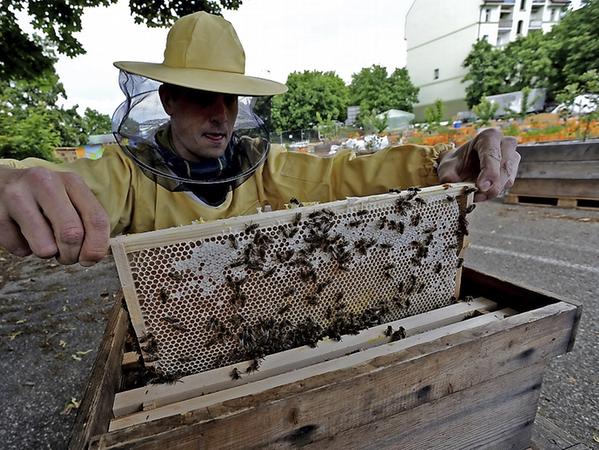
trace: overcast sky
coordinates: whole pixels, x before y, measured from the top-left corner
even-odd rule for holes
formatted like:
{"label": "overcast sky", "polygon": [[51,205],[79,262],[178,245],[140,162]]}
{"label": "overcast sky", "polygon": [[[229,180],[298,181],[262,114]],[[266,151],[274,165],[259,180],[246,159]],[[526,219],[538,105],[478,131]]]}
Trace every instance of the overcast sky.
{"label": "overcast sky", "polygon": [[[405,66],[406,49],[404,37],[405,16],[413,0],[378,0],[371,2],[359,0],[245,0],[238,11],[223,11],[224,17],[233,23],[246,52],[246,73],[285,82],[290,72],[308,70],[333,70],[349,84],[352,74],[373,64],[385,65],[389,70]],[[127,1],[120,0],[118,4],[108,8],[100,7],[87,9],[83,17],[83,31],[77,35],[88,53],[74,59],[60,57],[56,68],[68,96],[67,105],[78,104],[81,112],[88,106],[110,115],[124,98],[118,87],[117,79],[118,71],[112,65],[112,61],[127,60],[162,62],[167,29],[151,29],[135,24],[130,16]]]}

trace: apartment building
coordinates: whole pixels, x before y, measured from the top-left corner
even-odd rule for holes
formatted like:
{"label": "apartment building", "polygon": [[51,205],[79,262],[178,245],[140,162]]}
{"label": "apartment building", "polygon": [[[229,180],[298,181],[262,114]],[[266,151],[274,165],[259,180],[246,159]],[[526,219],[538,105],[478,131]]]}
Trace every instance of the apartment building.
{"label": "apartment building", "polygon": [[467,71],[461,65],[477,39],[485,39],[493,45],[502,46],[520,36],[526,36],[531,30],[542,30],[546,32],[561,19],[570,4],[570,0],[414,0],[406,18],[405,33],[407,44],[407,68],[413,83],[420,88],[419,101],[415,106],[416,120],[423,120],[424,110],[440,98],[444,102],[446,119],[452,118],[458,111],[468,110],[465,100],[465,84],[461,82]]}

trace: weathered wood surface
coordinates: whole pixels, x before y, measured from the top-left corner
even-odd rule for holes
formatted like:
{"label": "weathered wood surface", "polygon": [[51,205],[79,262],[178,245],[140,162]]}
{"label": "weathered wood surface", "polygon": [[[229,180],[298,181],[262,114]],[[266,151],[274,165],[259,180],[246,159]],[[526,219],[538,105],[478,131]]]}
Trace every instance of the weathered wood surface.
{"label": "weathered wood surface", "polygon": [[599,160],[594,161],[522,161],[519,166],[517,175],[519,179],[549,179],[572,180],[595,180],[599,179]]}
{"label": "weathered wood surface", "polygon": [[[255,447],[272,445],[287,437],[302,435],[309,429],[312,441],[326,440],[355,428],[377,423],[404,412],[409,416],[412,409],[463,392],[464,396],[459,404],[472,401],[465,392],[476,385],[520,371],[532,366],[540,367],[547,358],[565,352],[571,340],[577,317],[577,307],[562,303],[556,303],[480,327],[447,336],[380,357],[360,366],[331,372],[230,401],[103,435],[93,448],[175,448],[247,448],[249,442]],[[501,430],[506,439],[528,439],[528,431],[509,437]],[[513,393],[517,393],[517,383],[510,383]],[[537,405],[528,398],[524,403]],[[361,439],[360,443],[368,444],[367,440]],[[489,442],[496,438],[488,435]]]}
{"label": "weathered wood surface", "polygon": [[[114,416],[118,417],[140,411],[144,403],[152,403],[156,407],[227,389],[234,386],[260,380],[345,355],[358,350],[363,350],[389,342],[390,338],[384,334],[386,328],[390,325],[394,331],[403,326],[407,337],[459,322],[481,311],[489,312],[498,307],[496,303],[480,297],[469,302],[460,302],[446,307],[398,320],[391,323],[373,327],[363,331],[357,335],[345,335],[339,342],[328,339],[322,340],[315,349],[305,346],[266,356],[261,363],[258,371],[246,374],[246,369],[251,361],[236,364],[184,377],[173,385],[162,384],[150,385],[116,394],[113,410]],[[231,380],[230,374],[235,366],[243,375],[240,380]]]}
{"label": "weathered wood surface", "polygon": [[112,415],[112,409],[115,393],[119,389],[121,373],[121,363],[125,339],[128,328],[128,313],[123,307],[123,297],[120,293],[116,298],[108,320],[105,332],[89,378],[87,386],[75,422],[68,448],[74,450],[86,448],[87,444],[92,436],[106,432]]}
{"label": "weathered wood surface", "polygon": [[599,198],[599,179],[591,180],[567,180],[567,181],[556,179],[517,179],[509,191],[510,194],[526,196],[551,197],[567,197],[585,199],[595,199]]}
{"label": "weathered wood surface", "polygon": [[[386,420],[372,423],[348,430],[329,439],[314,441],[303,448],[310,449],[347,449],[354,448],[378,450],[385,449],[419,450],[424,449],[471,449],[475,448],[489,450],[524,449],[529,445],[541,385],[544,363],[540,362],[536,364],[490,380],[390,417]],[[290,448],[289,442],[280,442],[267,448]]]}
{"label": "weathered wood surface", "polygon": [[599,141],[593,140],[592,141],[582,142],[546,143],[533,144],[531,145],[519,145],[517,148],[518,153],[520,153],[522,162],[543,161],[541,162],[560,161],[599,161]]}

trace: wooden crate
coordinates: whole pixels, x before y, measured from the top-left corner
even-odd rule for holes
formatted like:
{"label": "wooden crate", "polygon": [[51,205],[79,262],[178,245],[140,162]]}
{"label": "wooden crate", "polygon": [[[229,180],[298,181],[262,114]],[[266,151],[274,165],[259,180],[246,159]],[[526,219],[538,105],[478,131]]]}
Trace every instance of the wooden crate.
{"label": "wooden crate", "polygon": [[444,448],[526,449],[530,444],[544,368],[550,358],[571,350],[581,311],[580,304],[464,268],[461,286],[461,296],[485,297],[496,303],[499,311],[512,311],[508,318],[496,313],[490,321],[475,311],[449,324],[439,320],[435,329],[409,330],[407,338],[243,385],[167,405],[171,415],[108,432],[115,396],[121,384],[123,355],[129,326],[127,313],[118,302],[113,311],[81,405],[69,448],[113,449],[272,448],[398,448],[405,449]]}
{"label": "wooden crate", "polygon": [[521,156],[521,160],[516,181],[505,198],[505,203],[518,204],[533,204],[543,206],[550,206],[599,209],[599,142],[595,141],[580,142],[550,143],[518,146],[518,151]]}

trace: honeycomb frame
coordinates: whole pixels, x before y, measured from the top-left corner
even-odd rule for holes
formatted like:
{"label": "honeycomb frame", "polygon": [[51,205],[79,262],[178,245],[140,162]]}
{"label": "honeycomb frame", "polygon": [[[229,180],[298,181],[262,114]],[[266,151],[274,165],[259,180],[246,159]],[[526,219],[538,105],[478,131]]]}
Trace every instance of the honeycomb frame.
{"label": "honeycomb frame", "polygon": [[308,318],[325,330],[331,327],[332,317],[340,308],[356,316],[371,311],[382,311],[377,323],[392,321],[452,304],[458,291],[467,214],[472,198],[472,183],[460,183],[357,198],[221,220],[115,238],[111,244],[129,313],[146,364],[164,374],[189,375],[250,359],[239,351],[243,327],[286,322],[294,326]]}

